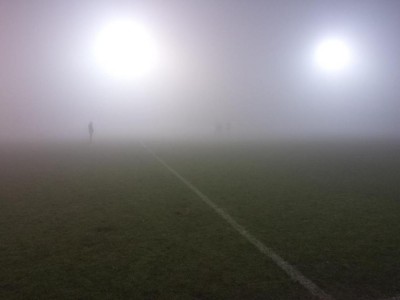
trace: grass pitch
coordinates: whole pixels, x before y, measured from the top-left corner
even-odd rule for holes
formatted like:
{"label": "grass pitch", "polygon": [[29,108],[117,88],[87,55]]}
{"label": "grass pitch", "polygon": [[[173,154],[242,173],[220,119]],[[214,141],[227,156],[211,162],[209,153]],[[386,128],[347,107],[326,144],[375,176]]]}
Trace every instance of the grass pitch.
{"label": "grass pitch", "polygon": [[[240,236],[174,177],[138,144],[85,147],[77,145],[21,148],[4,147],[0,154],[1,167],[0,212],[0,299],[6,299],[309,299],[313,299],[301,286],[293,282],[271,261]],[[400,294],[400,204],[399,199],[400,147],[392,143],[300,143],[193,145],[185,144],[166,145],[149,143],[153,150],[252,233],[336,299],[379,299]]]}

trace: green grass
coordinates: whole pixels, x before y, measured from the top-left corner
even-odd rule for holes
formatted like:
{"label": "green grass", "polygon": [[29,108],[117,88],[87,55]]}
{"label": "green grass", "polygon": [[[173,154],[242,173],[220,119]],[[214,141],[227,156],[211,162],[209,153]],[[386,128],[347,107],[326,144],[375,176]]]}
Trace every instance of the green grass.
{"label": "green grass", "polygon": [[254,147],[205,149],[193,157],[194,150],[187,148],[186,156],[174,149],[164,151],[166,160],[257,237],[272,248],[326,291],[338,299],[376,299],[400,294],[400,201],[399,197],[400,161],[400,147],[386,143],[320,144],[305,145],[291,143]]}
{"label": "green grass", "polygon": [[2,178],[5,188],[1,190],[0,229],[0,299],[228,299],[307,299],[308,295],[302,288],[288,279],[285,274],[227,226],[139,146],[126,148],[76,149],[43,149],[2,154]]}
{"label": "green grass", "polygon": [[[79,145],[20,148],[16,149],[4,147],[0,155],[0,181],[0,299],[313,299],[309,294],[238,234],[138,144],[84,147]],[[376,299],[400,295],[400,203],[399,199],[400,147],[391,143],[369,143],[314,144],[288,143],[242,145],[236,144],[202,145],[177,144],[170,146],[154,143],[148,144],[167,162],[257,237],[336,299]]]}

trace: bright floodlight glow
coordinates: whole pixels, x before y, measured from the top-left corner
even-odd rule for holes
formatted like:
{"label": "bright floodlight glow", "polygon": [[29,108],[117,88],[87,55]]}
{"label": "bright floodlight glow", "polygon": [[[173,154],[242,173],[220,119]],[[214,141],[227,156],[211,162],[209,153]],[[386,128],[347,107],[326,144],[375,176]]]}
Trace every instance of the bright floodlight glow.
{"label": "bright floodlight glow", "polygon": [[159,60],[158,46],[150,31],[144,25],[129,19],[121,19],[109,23],[100,30],[95,41],[94,50],[94,56],[97,64],[107,73],[111,76],[119,80],[134,80],[143,78],[148,76],[154,71],[158,64]]}
{"label": "bright floodlight glow", "polygon": [[344,69],[348,67],[351,63],[351,52],[350,48],[346,42],[340,39],[332,39],[323,40],[317,47],[315,53],[315,60],[318,66],[323,69],[329,71],[339,71]]}

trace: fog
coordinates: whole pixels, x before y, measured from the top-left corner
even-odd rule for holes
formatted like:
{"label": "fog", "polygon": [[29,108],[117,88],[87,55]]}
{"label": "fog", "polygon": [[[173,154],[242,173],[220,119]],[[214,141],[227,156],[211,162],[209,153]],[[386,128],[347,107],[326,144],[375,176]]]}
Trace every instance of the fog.
{"label": "fog", "polygon": [[[400,125],[399,85],[400,71],[400,1],[187,1],[181,0],[161,1],[41,1],[0,1],[0,140],[72,140],[85,141],[89,140],[88,123],[93,121],[95,141],[115,139],[156,138],[242,139],[250,137],[260,139],[276,138],[345,137],[398,137]],[[149,76],[127,81],[115,79],[97,65],[93,56],[93,44],[100,28],[110,20],[128,17],[137,18],[150,29],[158,46],[159,63]],[[352,60],[348,68],[335,72],[324,70],[315,65],[313,54],[319,41],[330,36],[345,38],[352,50]]]}

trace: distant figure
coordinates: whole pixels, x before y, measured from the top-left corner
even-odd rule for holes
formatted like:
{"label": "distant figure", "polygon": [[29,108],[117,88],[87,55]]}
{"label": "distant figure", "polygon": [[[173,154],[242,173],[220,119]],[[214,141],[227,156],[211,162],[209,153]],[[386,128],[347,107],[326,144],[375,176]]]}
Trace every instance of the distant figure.
{"label": "distant figure", "polygon": [[90,143],[92,143],[93,139],[94,130],[93,125],[93,124],[91,121],[88,126],[88,128],[90,139]]}

